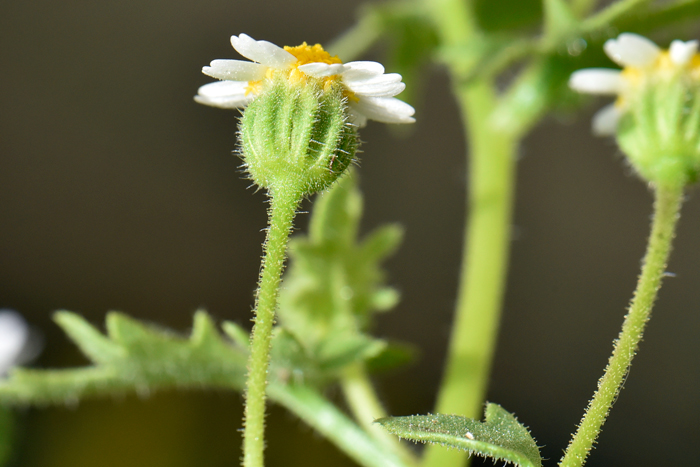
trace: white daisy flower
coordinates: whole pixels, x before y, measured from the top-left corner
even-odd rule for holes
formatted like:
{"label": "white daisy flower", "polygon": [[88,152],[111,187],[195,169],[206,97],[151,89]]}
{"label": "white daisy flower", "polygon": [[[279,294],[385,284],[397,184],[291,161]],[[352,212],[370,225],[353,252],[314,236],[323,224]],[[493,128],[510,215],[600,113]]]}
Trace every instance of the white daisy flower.
{"label": "white daisy flower", "polygon": [[18,364],[21,363],[23,351],[24,351],[30,338],[30,331],[27,324],[20,314],[12,310],[4,309],[0,311],[0,376],[5,375],[9,369]]}
{"label": "white daisy flower", "polygon": [[648,77],[672,76],[685,70],[698,73],[700,59],[697,54],[698,41],[673,41],[668,51],[663,50],[650,40],[640,35],[629,33],[622,33],[615,39],[608,40],[604,45],[604,51],[615,62],[625,68],[621,70],[601,68],[582,69],[575,72],[570,77],[569,86],[578,92],[603,95],[618,95],[616,102],[603,108],[594,116],[592,125],[594,134],[601,136],[610,136],[616,133],[619,120],[627,109],[631,95]]}
{"label": "white daisy flower", "polygon": [[360,61],[343,64],[337,57],[333,57],[318,44],[310,46],[305,43],[299,46],[281,48],[267,41],[257,41],[246,35],[231,36],[231,43],[235,50],[252,61],[230,60],[215,60],[207,67],[203,67],[203,73],[223,81],[208,84],[200,87],[195,100],[202,104],[224,108],[245,108],[263,89],[265,80],[271,79],[279,73],[285,73],[292,82],[313,79],[322,80],[325,87],[338,82],[344,87],[350,121],[360,127],[365,126],[368,119],[389,123],[414,123],[413,107],[394,97],[403,91],[405,87],[401,75],[395,73],[385,74],[383,66],[376,62]]}

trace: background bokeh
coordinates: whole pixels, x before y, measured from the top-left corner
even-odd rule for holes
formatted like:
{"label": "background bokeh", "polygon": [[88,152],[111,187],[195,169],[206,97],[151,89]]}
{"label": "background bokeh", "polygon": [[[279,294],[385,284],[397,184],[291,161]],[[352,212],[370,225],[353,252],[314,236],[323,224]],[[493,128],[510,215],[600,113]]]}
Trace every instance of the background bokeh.
{"label": "background bokeh", "polygon": [[[210,81],[199,69],[213,58],[237,58],[228,41],[230,34],[245,33],[280,44],[327,43],[353,24],[360,1],[284,0],[121,1],[41,0],[0,2],[0,307],[19,309],[44,336],[45,348],[37,366],[77,365],[85,361],[50,320],[53,310],[69,308],[100,324],[107,310],[119,310],[187,332],[193,311],[203,306],[218,320],[229,319],[248,326],[266,218],[263,193],[255,193],[241,177],[234,149],[237,112],[202,107],[191,101],[197,87]],[[649,190],[628,171],[612,141],[591,138],[588,127],[595,104],[575,115],[550,117],[526,139],[520,151],[512,259],[501,336],[488,398],[513,412],[532,429],[550,465],[559,458],[601,374],[634,286],[648,228],[651,198]],[[460,254],[466,180],[460,125],[444,70],[427,67],[425,87],[416,102],[418,122],[407,134],[373,123],[362,132],[361,184],[365,195],[364,231],[388,221],[403,223],[407,232],[401,251],[387,264],[390,282],[403,292],[402,304],[377,320],[377,335],[414,343],[422,352],[413,366],[377,377],[380,393],[393,415],[428,413],[439,381],[454,301]],[[239,462],[241,399],[237,393],[165,393],[83,402],[75,406],[20,411],[14,465],[32,467],[91,466],[231,466]],[[700,201],[695,191],[688,196],[667,280],[639,356],[588,466],[693,465],[697,462],[700,372],[700,247]],[[288,413],[271,408],[268,466],[344,466],[352,463]],[[498,1],[486,17],[507,24],[509,15],[538,15],[537,1]],[[687,28],[657,37],[691,39]],[[365,58],[382,59],[381,45]],[[297,225],[303,231],[309,215],[301,215]]]}

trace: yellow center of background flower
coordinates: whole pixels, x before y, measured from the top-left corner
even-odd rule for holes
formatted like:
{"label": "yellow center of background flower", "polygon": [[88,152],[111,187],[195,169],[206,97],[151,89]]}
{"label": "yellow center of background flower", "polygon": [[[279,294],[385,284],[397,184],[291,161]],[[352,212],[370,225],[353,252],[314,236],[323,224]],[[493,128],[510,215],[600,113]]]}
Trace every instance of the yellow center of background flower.
{"label": "yellow center of background flower", "polygon": [[636,93],[639,88],[651,82],[654,83],[669,81],[680,75],[684,75],[689,78],[693,82],[700,83],[700,54],[694,54],[686,64],[682,65],[675,64],[671,59],[668,49],[660,52],[658,56],[652,64],[646,67],[639,67],[627,66],[621,70],[621,76],[624,80],[625,86],[615,103],[618,108],[625,108],[628,100],[631,94]]}

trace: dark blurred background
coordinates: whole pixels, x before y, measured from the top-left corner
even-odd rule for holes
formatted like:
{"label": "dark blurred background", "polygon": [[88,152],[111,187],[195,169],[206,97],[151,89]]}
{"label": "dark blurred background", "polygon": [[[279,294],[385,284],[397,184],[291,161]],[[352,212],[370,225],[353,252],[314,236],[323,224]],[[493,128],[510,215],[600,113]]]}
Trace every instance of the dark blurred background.
{"label": "dark blurred background", "polygon": [[[243,33],[280,44],[327,43],[353,24],[360,1],[204,0],[197,2],[150,0],[0,2],[0,306],[18,309],[44,335],[45,349],[37,366],[81,365],[84,361],[51,320],[53,310],[70,309],[99,324],[108,310],[118,310],[186,332],[196,308],[205,307],[215,318],[248,325],[266,219],[263,193],[255,193],[241,177],[234,149],[237,112],[203,107],[191,100],[198,86],[211,81],[199,71],[213,58],[239,58],[228,43],[229,35]],[[651,212],[651,193],[625,166],[613,142],[591,137],[588,122],[598,103],[575,115],[548,119],[526,139],[520,151],[512,260],[501,335],[488,398],[513,412],[532,429],[550,466],[559,458],[603,370],[635,284]],[[406,226],[405,243],[388,265],[390,282],[402,291],[403,300],[394,312],[379,317],[376,334],[413,343],[423,352],[412,366],[377,377],[379,391],[393,415],[428,413],[439,381],[457,285],[466,181],[461,128],[443,69],[428,68],[426,85],[416,104],[418,123],[404,136],[373,122],[362,132],[361,184],[365,195],[365,232],[389,220]],[[81,402],[79,406],[20,411],[15,465],[31,467],[92,466],[230,466],[239,463],[241,396],[223,392],[160,394]],[[589,466],[697,465],[700,371],[700,247],[700,202],[692,191],[686,204],[668,277],[636,363],[590,460]],[[351,462],[288,413],[271,408],[268,466],[347,466]],[[538,17],[538,1],[492,2],[493,18],[501,11]],[[383,59],[381,46],[364,58]],[[301,215],[296,225],[303,231],[309,215]],[[692,39],[681,29],[678,38]]]}

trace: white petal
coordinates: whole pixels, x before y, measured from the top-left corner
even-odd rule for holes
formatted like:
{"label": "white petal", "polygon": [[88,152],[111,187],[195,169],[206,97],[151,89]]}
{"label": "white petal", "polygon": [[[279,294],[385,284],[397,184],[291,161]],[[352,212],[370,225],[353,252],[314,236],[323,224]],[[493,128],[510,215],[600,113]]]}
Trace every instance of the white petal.
{"label": "white petal", "polygon": [[616,132],[619,121],[622,114],[621,110],[614,104],[611,104],[600,109],[593,117],[592,122],[592,131],[595,136],[614,136]]}
{"label": "white petal", "polygon": [[293,64],[298,60],[293,55],[276,45],[267,41],[257,41],[245,34],[241,34],[238,36],[231,36],[231,43],[235,50],[245,57],[253,61],[267,66],[273,68],[286,68]]}
{"label": "white petal", "polygon": [[607,55],[614,61],[622,66],[645,67],[651,65],[658,56],[661,50],[654,42],[640,35],[629,33],[624,33],[619,35],[617,39],[611,39],[605,42],[604,49]]}
{"label": "white petal", "polygon": [[28,326],[22,317],[17,313],[11,310],[0,310],[0,374],[6,373],[16,362],[29,336],[29,330]]}
{"label": "white petal", "polygon": [[365,127],[367,123],[367,117],[355,110],[351,104],[348,108],[349,122],[354,125],[360,128]]}
{"label": "white petal", "polygon": [[263,65],[255,63],[237,60],[215,60],[211,62],[209,67],[203,67],[202,72],[207,75],[219,79],[237,81],[251,81],[263,79],[268,68]]}
{"label": "white petal", "polygon": [[198,94],[205,97],[221,97],[239,95],[245,95],[248,82],[244,81],[221,81],[219,82],[210,83],[202,86],[198,89]]}
{"label": "white petal", "polygon": [[320,62],[315,62],[302,65],[298,67],[299,70],[308,75],[316,78],[320,78],[335,75],[343,74],[345,70],[345,66],[341,64],[328,64]]}
{"label": "white petal", "polygon": [[370,78],[384,74],[384,68],[379,62],[365,61],[356,61],[354,62],[345,63],[345,71],[343,75],[344,80],[361,80]]}
{"label": "white petal", "polygon": [[405,88],[405,84],[401,82],[401,75],[393,73],[379,76],[371,79],[355,81],[348,81],[343,77],[344,84],[354,93],[361,96],[392,97],[402,92]]}
{"label": "white petal", "polygon": [[247,82],[235,81],[221,81],[201,86],[198,91],[198,95],[194,98],[196,102],[206,105],[223,108],[243,108],[255,98],[255,95],[251,94],[246,95]]}
{"label": "white petal", "polygon": [[687,64],[697,51],[699,42],[696,40],[685,42],[678,40],[674,40],[670,46],[669,52],[671,60],[675,65],[682,66]]}
{"label": "white petal", "polygon": [[396,98],[376,97],[363,97],[357,102],[350,102],[350,106],[357,112],[365,116],[366,118],[386,123],[412,123],[416,121],[412,116],[415,112],[414,108],[408,104]]}
{"label": "white petal", "polygon": [[570,88],[579,92],[593,94],[612,95],[617,94],[622,90],[624,83],[623,79],[619,70],[600,68],[591,68],[575,71],[571,76],[568,83]]}
{"label": "white petal", "polygon": [[389,82],[394,83],[402,81],[402,76],[397,73],[393,73],[377,75],[369,77],[358,78],[351,75],[348,77],[346,72],[343,76],[343,80],[346,84],[355,83],[372,83]]}

